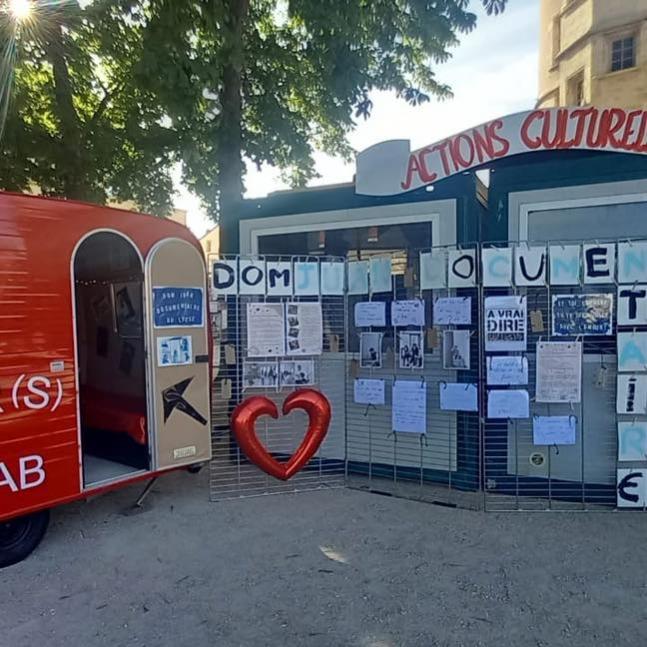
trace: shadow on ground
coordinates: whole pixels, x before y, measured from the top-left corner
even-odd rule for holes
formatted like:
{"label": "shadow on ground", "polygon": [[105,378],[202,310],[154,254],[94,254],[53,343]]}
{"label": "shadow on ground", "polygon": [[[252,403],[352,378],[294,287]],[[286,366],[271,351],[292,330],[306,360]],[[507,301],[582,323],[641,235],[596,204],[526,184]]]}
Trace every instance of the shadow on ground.
{"label": "shadow on ground", "polygon": [[294,645],[324,647],[469,646],[638,645],[647,634],[647,553],[644,549],[647,515],[618,513],[495,514],[451,509],[342,489],[209,504],[206,477],[178,473],[159,480],[141,512],[129,510],[141,490],[140,486],[58,510],[42,546],[28,561],[0,572],[4,592],[0,606],[0,643],[3,647],[127,645],[165,647]]}

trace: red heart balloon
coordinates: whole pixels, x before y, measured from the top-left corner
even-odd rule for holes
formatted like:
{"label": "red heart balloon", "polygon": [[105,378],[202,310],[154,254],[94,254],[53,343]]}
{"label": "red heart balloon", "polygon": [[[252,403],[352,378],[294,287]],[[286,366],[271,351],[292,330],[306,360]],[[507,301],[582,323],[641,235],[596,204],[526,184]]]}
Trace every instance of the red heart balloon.
{"label": "red heart balloon", "polygon": [[261,396],[250,397],[238,405],[232,414],[231,425],[235,436],[241,449],[248,459],[262,470],[280,480],[288,480],[302,469],[317,451],[328,432],[331,415],[331,406],[326,397],[319,392],[311,389],[299,389],[290,394],[283,403],[282,411],[285,416],[295,409],[303,409],[309,417],[308,429],[303,440],[288,462],[282,463],[273,458],[257,437],[255,430],[255,422],[261,415],[268,415],[275,419],[279,417],[277,407],[269,398]]}

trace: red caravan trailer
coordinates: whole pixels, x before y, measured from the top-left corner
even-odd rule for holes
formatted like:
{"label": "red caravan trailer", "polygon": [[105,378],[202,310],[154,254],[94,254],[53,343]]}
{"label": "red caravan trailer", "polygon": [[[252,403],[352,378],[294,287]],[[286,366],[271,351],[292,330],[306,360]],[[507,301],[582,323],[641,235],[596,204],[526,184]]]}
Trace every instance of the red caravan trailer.
{"label": "red caravan trailer", "polygon": [[0,193],[0,567],[20,561],[37,546],[47,527],[49,508],[109,490],[179,467],[199,464],[210,458],[210,356],[205,263],[199,244],[187,229],[171,221],[87,204]]}

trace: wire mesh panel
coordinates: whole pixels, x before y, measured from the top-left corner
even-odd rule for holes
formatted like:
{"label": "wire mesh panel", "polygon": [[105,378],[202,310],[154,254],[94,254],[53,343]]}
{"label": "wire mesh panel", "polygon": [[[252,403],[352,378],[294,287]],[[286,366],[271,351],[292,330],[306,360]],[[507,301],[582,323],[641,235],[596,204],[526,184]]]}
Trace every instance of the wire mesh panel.
{"label": "wire mesh panel", "polygon": [[[345,477],[345,356],[345,297],[343,293],[321,296],[319,289],[319,269],[323,263],[338,263],[340,259],[320,258],[266,257],[251,259],[232,257],[221,257],[210,262],[212,269],[216,260],[220,263],[219,291],[214,291],[211,307],[213,323],[214,363],[212,407],[214,413],[213,458],[210,468],[210,490],[212,500],[341,486]],[[332,416],[328,433],[318,450],[302,471],[285,482],[270,476],[251,463],[242,452],[230,428],[231,412],[240,402],[251,396],[265,396],[276,404],[279,414],[277,420],[265,415],[256,421],[256,434],[270,455],[279,462],[287,462],[303,440],[308,424],[307,414],[299,409],[281,416],[282,404],[290,393],[299,388],[313,388],[324,394],[331,404]],[[306,286],[300,295],[294,272],[299,263],[316,277],[316,295]],[[233,278],[235,285],[224,287]]]}
{"label": "wire mesh panel", "polygon": [[[406,265],[394,269],[391,291],[349,296],[347,416],[347,445],[348,481],[351,486],[393,495],[464,507],[478,507],[483,499],[476,494],[480,487],[479,464],[479,413],[465,413],[441,408],[441,390],[457,383],[478,384],[479,349],[477,324],[479,292],[474,279],[474,287],[451,289],[446,286],[431,289],[422,281],[430,254],[443,257],[445,264],[450,250],[445,248],[408,253]],[[424,424],[413,432],[399,432],[395,401],[403,384],[423,390],[426,404]],[[378,380],[384,384],[384,404],[375,406],[358,402],[354,392],[356,380]],[[399,302],[422,300],[425,318],[416,325],[399,326],[391,310]],[[366,302],[385,303],[386,317],[384,326],[358,326],[355,308]],[[458,323],[447,319],[434,320],[434,300],[460,300],[459,309],[467,313]],[[379,347],[379,361],[373,361],[366,351],[373,344]]]}
{"label": "wire mesh panel", "polygon": [[[527,250],[526,246],[508,245],[515,275],[508,287],[482,287],[481,306],[485,318],[498,297],[514,297],[527,312],[527,342],[523,351],[490,351],[484,339],[483,384],[483,440],[485,505],[487,510],[590,510],[613,509],[616,504],[617,429],[616,400],[616,323],[612,316],[607,318],[608,330],[595,330],[596,322],[604,322],[605,316],[594,311],[596,302],[611,304],[616,300],[615,264],[607,282],[585,283],[581,242],[575,242],[577,263],[568,265],[575,279],[563,281],[559,277],[560,266],[554,262],[566,245],[557,242],[549,244],[533,243],[533,249],[541,250],[523,269],[533,276],[540,270],[540,265],[529,266],[543,257],[542,285],[518,285],[525,283],[517,257]],[[537,370],[541,355],[551,345],[544,342],[561,342],[565,346],[552,346],[552,351],[558,353],[581,352],[580,393],[570,401],[557,402],[541,395],[550,385],[536,383],[544,368]],[[494,419],[488,406],[491,392],[525,390],[529,398],[529,416],[512,419]],[[518,358],[527,368],[527,379],[504,386],[491,381],[492,368],[501,357]],[[561,438],[552,443],[537,429],[546,421],[568,421],[573,430],[571,438]],[[568,374],[546,373],[540,378],[568,382]],[[568,358],[563,357],[562,371],[570,371]],[[551,277],[551,253],[555,272]],[[578,321],[580,310],[585,315]],[[559,370],[559,362],[551,362]]]}

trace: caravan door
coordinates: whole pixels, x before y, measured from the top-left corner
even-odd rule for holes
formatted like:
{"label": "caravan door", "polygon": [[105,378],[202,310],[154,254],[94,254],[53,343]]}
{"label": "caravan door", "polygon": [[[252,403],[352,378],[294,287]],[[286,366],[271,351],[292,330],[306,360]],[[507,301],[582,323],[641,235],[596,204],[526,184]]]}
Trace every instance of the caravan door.
{"label": "caravan door", "polygon": [[149,418],[153,423],[154,469],[163,469],[205,461],[211,457],[210,380],[208,321],[206,306],[206,271],[204,259],[198,250],[188,242],[177,239],[167,239],[158,243],[150,252],[147,260],[146,275],[147,290],[149,388]]}

